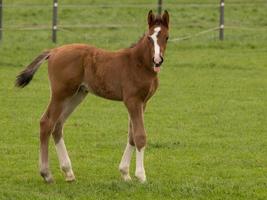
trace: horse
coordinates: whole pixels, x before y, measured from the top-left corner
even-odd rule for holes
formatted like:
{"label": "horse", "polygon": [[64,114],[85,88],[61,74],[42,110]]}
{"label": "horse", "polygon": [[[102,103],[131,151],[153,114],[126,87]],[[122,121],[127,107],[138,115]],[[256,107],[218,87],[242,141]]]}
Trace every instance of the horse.
{"label": "horse", "polygon": [[52,134],[54,141],[61,170],[63,171],[66,181],[74,181],[75,177],[63,138],[63,129],[64,123],[70,115],[89,93],[109,100],[122,101],[126,107],[129,115],[127,144],[118,168],[124,181],[130,181],[129,168],[133,151],[136,149],[136,166],[135,175],[141,183],[146,182],[146,176],[144,166],[144,152],[146,144],[146,134],[144,126],[144,113],[147,101],[151,98],[158,88],[158,73],[163,62],[163,58],[167,43],[169,26],[169,13],[165,10],[163,14],[154,14],[151,9],[147,16],[148,29],[138,42],[130,47],[115,51],[109,51],[85,44],[70,44],[44,51],[38,56],[22,71],[16,77],[15,85],[21,88],[25,87],[32,79],[35,73],[43,62],[48,61],[48,73],[50,85],[50,101],[46,110],[43,114],[40,120],[40,143],[39,166],[40,174],[46,183],[53,183],[53,177],[49,167],[48,151],[49,139]]}

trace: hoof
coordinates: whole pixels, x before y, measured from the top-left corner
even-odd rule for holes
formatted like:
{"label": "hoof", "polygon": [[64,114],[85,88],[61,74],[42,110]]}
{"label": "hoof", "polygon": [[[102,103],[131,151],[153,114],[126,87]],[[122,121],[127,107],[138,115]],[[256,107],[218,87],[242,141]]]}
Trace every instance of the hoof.
{"label": "hoof", "polygon": [[52,174],[48,172],[49,173],[44,173],[42,172],[40,173],[46,183],[50,184],[54,182],[54,180]]}
{"label": "hoof", "polygon": [[65,181],[70,182],[76,181],[75,180],[75,176],[72,170],[68,171],[70,172],[65,173]]}
{"label": "hoof", "polygon": [[127,167],[120,167],[119,170],[121,174],[123,180],[126,181],[131,181],[132,180],[129,174],[129,168]]}
{"label": "hoof", "polygon": [[49,184],[52,184],[54,181],[53,177],[47,177],[43,179],[45,180],[45,182]]}
{"label": "hoof", "polygon": [[70,176],[66,176],[65,179],[66,182],[74,182],[76,180],[74,175]]}
{"label": "hoof", "polygon": [[128,174],[124,175],[122,175],[122,179],[127,182],[131,181],[132,180],[130,175]]}
{"label": "hoof", "polygon": [[61,166],[61,169],[65,177],[65,181],[70,182],[76,181],[75,180],[75,176],[71,167],[72,166],[66,165],[68,166]]}
{"label": "hoof", "polygon": [[135,174],[135,176],[138,180],[140,183],[145,183],[146,181],[146,177],[145,173],[141,172],[138,173],[137,171]]}

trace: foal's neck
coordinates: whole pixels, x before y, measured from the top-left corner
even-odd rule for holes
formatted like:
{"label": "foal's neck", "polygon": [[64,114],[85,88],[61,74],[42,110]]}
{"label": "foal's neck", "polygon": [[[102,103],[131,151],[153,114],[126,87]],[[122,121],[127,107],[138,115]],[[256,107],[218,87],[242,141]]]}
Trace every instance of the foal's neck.
{"label": "foal's neck", "polygon": [[150,49],[149,42],[147,39],[147,36],[145,35],[132,49],[133,54],[135,59],[137,59],[142,66],[152,70],[153,60],[152,62],[152,57]]}

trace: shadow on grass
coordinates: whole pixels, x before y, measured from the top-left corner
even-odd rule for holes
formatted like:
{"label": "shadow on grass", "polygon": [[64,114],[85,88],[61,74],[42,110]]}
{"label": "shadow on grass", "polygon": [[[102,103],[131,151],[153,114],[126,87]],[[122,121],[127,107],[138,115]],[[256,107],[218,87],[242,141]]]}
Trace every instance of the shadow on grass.
{"label": "shadow on grass", "polygon": [[148,143],[148,147],[152,149],[172,149],[176,148],[175,149],[179,147],[180,145],[181,147],[181,145],[180,141],[168,141],[170,142],[166,141],[168,142],[150,142]]}

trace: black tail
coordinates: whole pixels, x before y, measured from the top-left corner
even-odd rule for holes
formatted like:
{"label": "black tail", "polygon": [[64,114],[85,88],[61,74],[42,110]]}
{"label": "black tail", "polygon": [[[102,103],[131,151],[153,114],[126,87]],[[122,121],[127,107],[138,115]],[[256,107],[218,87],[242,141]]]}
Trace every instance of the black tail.
{"label": "black tail", "polygon": [[43,62],[48,59],[50,55],[50,51],[45,51],[33,60],[19,75],[17,75],[15,83],[16,86],[19,87],[23,88],[24,87],[31,81],[35,73]]}

